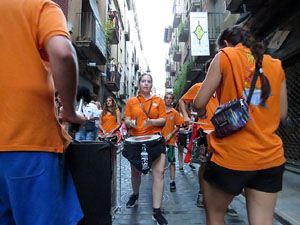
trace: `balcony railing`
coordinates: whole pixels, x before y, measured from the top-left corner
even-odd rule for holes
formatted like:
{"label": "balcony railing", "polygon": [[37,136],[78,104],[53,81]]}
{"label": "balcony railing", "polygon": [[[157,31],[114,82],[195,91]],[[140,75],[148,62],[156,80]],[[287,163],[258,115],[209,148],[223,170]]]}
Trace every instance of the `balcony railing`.
{"label": "balcony railing", "polygon": [[117,69],[117,66],[114,66],[114,71],[110,71],[109,68],[107,72],[108,77],[107,78],[106,85],[110,91],[114,91],[116,92],[120,90],[120,82],[121,76]]}
{"label": "balcony railing", "polygon": [[212,12],[208,12],[208,27],[209,39],[212,40],[216,40],[221,32],[222,30],[222,25],[224,21],[224,15],[226,14],[222,13]]}
{"label": "balcony railing", "polygon": [[175,13],[173,21],[173,28],[177,28],[180,23],[182,18],[182,14],[180,13]]}
{"label": "balcony railing", "polygon": [[122,88],[120,90],[120,98],[122,99],[126,99],[128,95],[127,90],[127,88],[124,82],[121,84]]}
{"label": "balcony railing", "polygon": [[78,13],[77,15],[79,19],[79,33],[78,31],[79,36],[76,41],[76,45],[81,46],[90,47],[91,43],[96,45],[103,55],[105,58],[106,56],[106,37],[103,29],[101,24],[100,23],[95,17],[92,12],[85,12],[81,13]]}
{"label": "balcony railing", "polygon": [[173,57],[173,61],[178,62],[182,59],[181,58],[182,52],[180,50],[176,50],[174,53]]}

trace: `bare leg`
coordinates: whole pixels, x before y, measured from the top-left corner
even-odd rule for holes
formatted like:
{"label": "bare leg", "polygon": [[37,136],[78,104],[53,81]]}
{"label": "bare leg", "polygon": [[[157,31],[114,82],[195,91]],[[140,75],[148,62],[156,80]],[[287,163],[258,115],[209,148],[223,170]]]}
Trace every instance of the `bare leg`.
{"label": "bare leg", "polygon": [[153,163],[152,166],[153,182],[152,192],[153,196],[153,208],[160,208],[163,194],[164,182],[164,171],[165,159],[166,155],[165,154],[161,154]]}
{"label": "bare leg", "polygon": [[247,188],[245,189],[247,210],[249,223],[251,225],[272,225],[273,223],[273,216],[277,198],[277,193],[268,193]]}
{"label": "bare leg", "polygon": [[141,172],[139,171],[131,164],[131,180],[133,192],[136,196],[139,192],[139,190],[141,182]]}
{"label": "bare leg", "polygon": [[228,206],[234,197],[234,195],[231,195],[226,193],[212,185],[207,182],[207,181],[203,180],[204,190],[205,211],[206,213],[206,224],[209,225],[225,225],[224,218]]}
{"label": "bare leg", "polygon": [[183,154],[184,146],[178,145],[178,154],[179,168],[183,168]]}
{"label": "bare leg", "polygon": [[198,177],[199,187],[200,192],[203,193],[203,185],[204,187],[203,181],[203,177],[206,166],[207,165],[203,164],[201,165],[200,165],[198,173]]}
{"label": "bare leg", "polygon": [[175,179],[175,164],[171,164],[170,167],[170,177],[171,181],[174,181]]}

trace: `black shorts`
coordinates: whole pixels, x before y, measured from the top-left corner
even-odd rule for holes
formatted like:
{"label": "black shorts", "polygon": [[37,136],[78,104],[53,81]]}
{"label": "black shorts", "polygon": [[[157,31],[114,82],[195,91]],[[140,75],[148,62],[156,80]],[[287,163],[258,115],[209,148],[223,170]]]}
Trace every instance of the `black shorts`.
{"label": "black shorts", "polygon": [[179,132],[178,135],[179,144],[180,146],[184,146],[185,148],[187,147],[189,143],[187,143],[187,138],[188,136],[190,141],[191,137],[191,133],[186,134],[186,133]]}
{"label": "black shorts", "polygon": [[284,163],[280,166],[270,168],[261,170],[251,171],[241,171],[233,170],[222,167],[211,161],[207,165],[204,174],[204,179],[209,183],[224,191],[226,193],[234,195],[238,195],[242,192],[243,188],[248,188],[253,189],[259,191],[270,193],[274,193],[278,192],[282,190],[282,183],[284,168]]}

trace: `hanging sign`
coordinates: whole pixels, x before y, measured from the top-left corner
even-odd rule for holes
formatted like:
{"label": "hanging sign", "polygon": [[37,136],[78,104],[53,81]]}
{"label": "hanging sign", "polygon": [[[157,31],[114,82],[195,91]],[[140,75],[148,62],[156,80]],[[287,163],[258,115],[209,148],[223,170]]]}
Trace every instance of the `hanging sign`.
{"label": "hanging sign", "polygon": [[209,44],[208,27],[208,16],[207,12],[190,12],[190,27],[191,47],[191,55],[194,56],[209,56],[210,54]]}

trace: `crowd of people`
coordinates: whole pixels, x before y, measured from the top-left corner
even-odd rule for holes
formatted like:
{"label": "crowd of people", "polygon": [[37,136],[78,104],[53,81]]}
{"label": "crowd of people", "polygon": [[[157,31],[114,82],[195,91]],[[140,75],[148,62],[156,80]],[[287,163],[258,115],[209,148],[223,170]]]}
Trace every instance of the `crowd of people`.
{"label": "crowd of people", "polygon": [[[172,106],[175,97],[169,93],[162,98],[152,93],[153,79],[150,74],[142,74],[138,79],[139,94],[127,101],[123,120],[114,97],[106,97],[102,110],[100,103],[88,96],[84,98],[82,109],[76,110],[76,94],[78,79],[78,65],[76,52],[70,40],[65,18],[57,4],[48,0],[36,0],[27,5],[25,0],[1,1],[0,14],[0,25],[6,36],[0,36],[1,53],[0,70],[1,96],[7,96],[2,101],[0,113],[3,131],[0,142],[0,224],[16,224],[33,225],[48,224],[77,225],[83,215],[70,172],[65,163],[65,152],[71,142],[71,138],[61,123],[78,124],[82,126],[74,138],[79,141],[93,141],[101,139],[114,139],[118,143],[124,141],[123,155],[129,160],[131,167],[132,194],[125,207],[131,208],[135,206],[140,196],[141,174],[151,172],[153,176],[152,194],[153,198],[153,220],[160,225],[167,225],[168,221],[162,213],[161,206],[164,187],[164,176],[166,160],[170,163],[170,192],[176,192],[175,173],[175,146],[178,148],[179,171],[183,172],[183,163],[190,161],[188,152],[183,160],[184,147],[190,150],[194,138],[202,138],[202,143],[210,154],[200,166],[198,171],[199,191],[196,206],[205,208],[207,225],[224,224],[224,217],[226,213],[233,215],[230,203],[237,194],[245,193],[249,224],[273,224],[273,215],[278,192],[282,190],[282,179],[285,161],[281,138],[275,134],[280,122],[287,117],[287,94],[285,76],[280,61],[264,54],[263,45],[255,40],[247,29],[237,26],[225,29],[217,40],[219,52],[206,67],[207,76],[203,82],[195,84],[179,101],[179,105],[176,111]],[[250,120],[244,128],[231,135],[221,138],[216,136],[211,120],[219,106],[234,99],[242,98],[246,99],[249,94],[253,77],[258,72],[258,79],[254,86],[254,93],[249,105]],[[11,54],[11,49],[20,50],[15,54]],[[192,109],[188,109],[187,104],[192,104]]]}

